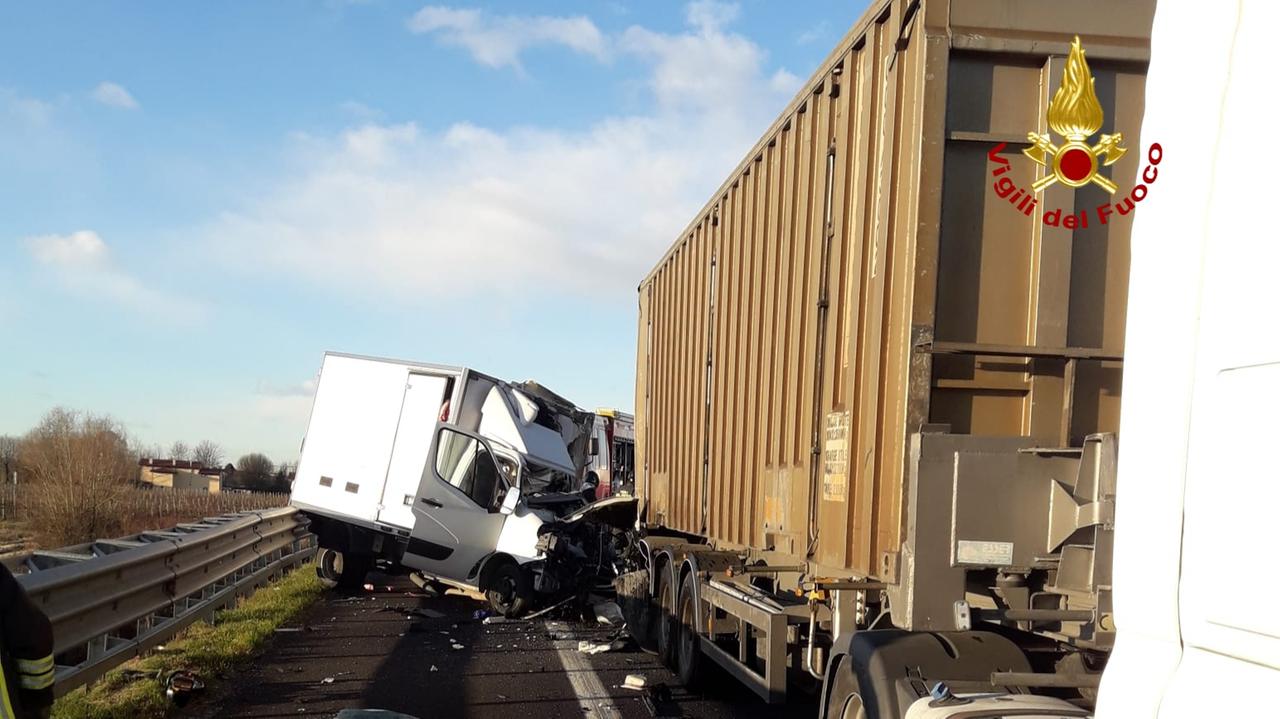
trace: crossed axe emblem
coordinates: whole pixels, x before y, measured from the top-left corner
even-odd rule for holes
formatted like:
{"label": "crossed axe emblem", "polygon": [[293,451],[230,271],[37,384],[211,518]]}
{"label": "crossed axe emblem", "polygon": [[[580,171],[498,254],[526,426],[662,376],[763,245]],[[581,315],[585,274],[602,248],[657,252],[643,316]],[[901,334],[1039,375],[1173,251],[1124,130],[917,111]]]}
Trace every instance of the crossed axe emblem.
{"label": "crossed axe emblem", "polygon": [[1075,149],[1092,154],[1095,159],[1094,167],[1089,176],[1076,183],[1065,181],[1063,183],[1078,187],[1091,181],[1111,193],[1116,191],[1118,185],[1097,172],[1098,166],[1110,166],[1120,159],[1127,152],[1127,148],[1121,147],[1122,133],[1108,134],[1101,135],[1099,142],[1091,147],[1081,141],[1085,138],[1069,138],[1069,142],[1060,148],[1051,142],[1049,135],[1032,132],[1027,134],[1032,146],[1023,150],[1025,155],[1049,171],[1042,177],[1033,183],[1033,191],[1039,192],[1063,178],[1057,164],[1060,154]]}

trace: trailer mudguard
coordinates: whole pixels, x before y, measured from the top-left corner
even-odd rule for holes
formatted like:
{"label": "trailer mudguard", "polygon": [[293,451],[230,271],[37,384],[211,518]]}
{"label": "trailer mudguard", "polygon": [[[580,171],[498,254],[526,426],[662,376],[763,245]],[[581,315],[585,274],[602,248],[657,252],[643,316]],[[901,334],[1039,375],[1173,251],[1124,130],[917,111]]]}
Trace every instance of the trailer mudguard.
{"label": "trailer mudguard", "polygon": [[1032,669],[1025,654],[1008,638],[989,632],[910,632],[896,629],[863,631],[852,634],[844,647],[834,647],[832,663],[827,673],[820,717],[840,717],[842,708],[853,696],[860,697],[867,719],[900,719],[913,702],[927,695],[937,682],[944,681],[956,692],[997,690],[990,683],[991,672],[1000,671],[1028,672]]}

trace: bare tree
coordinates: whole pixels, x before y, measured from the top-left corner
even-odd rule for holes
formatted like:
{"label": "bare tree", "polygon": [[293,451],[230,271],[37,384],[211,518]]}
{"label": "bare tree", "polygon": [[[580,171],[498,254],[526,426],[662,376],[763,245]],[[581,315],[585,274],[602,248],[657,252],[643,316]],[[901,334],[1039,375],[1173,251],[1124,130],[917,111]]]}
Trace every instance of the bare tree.
{"label": "bare tree", "polygon": [[126,495],[137,478],[138,468],[135,453],[121,424],[108,416],[85,415],[63,408],[56,408],[45,415],[39,424],[24,437],[19,448],[34,493],[29,512],[32,523],[44,535],[40,540],[49,546],[76,543],[114,534],[119,531]]}
{"label": "bare tree", "polygon": [[278,465],[273,479],[273,483],[272,491],[281,492],[290,492],[293,479],[296,473],[296,466],[286,462]]}
{"label": "bare tree", "polygon": [[185,461],[191,459],[191,451],[188,445],[184,442],[180,440],[174,442],[170,447],[169,452],[170,458],[176,460]]}
{"label": "bare tree", "polygon": [[218,444],[208,440],[202,440],[195,448],[192,455],[192,459],[205,467],[214,468],[218,468],[222,462],[223,454],[223,450]]}
{"label": "bare tree", "polygon": [[19,439],[11,436],[0,436],[0,471],[4,472],[0,478],[0,484],[12,483],[20,465],[19,450]]}
{"label": "bare tree", "polygon": [[263,454],[257,453],[252,453],[241,457],[236,463],[236,481],[239,486],[261,491],[273,491],[273,476],[275,469],[273,462]]}
{"label": "bare tree", "polygon": [[147,445],[142,444],[138,442],[135,449],[135,453],[140,459],[144,458],[151,459],[161,459],[165,457],[166,453],[164,449],[160,444],[154,443]]}

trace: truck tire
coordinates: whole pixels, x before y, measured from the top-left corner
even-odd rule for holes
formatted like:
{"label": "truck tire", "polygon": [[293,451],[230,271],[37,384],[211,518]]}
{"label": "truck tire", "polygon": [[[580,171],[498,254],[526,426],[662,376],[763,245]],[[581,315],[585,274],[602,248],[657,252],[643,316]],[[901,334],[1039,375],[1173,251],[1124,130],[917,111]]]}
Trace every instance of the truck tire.
{"label": "truck tire", "polygon": [[337,587],[344,589],[356,589],[362,587],[365,582],[366,577],[373,564],[373,557],[369,555],[360,555],[335,552],[334,568],[337,573]]}
{"label": "truck tire", "polygon": [[526,574],[516,563],[507,561],[494,569],[484,592],[492,609],[500,615],[510,618],[520,617],[527,612],[531,599],[530,583]]}
{"label": "truck tire", "polygon": [[658,574],[654,599],[657,611],[656,624],[656,644],[658,657],[668,668],[674,668],[675,635],[677,630],[673,604],[671,597],[671,581],[669,564],[658,570]]}
{"label": "truck tire", "polygon": [[702,672],[703,659],[697,627],[700,623],[701,618],[695,595],[695,575],[690,571],[683,581],[677,606],[678,610],[676,615],[678,622],[676,626],[677,634],[675,651],[676,673],[681,683],[687,688],[691,689],[697,686]]}
{"label": "truck tire", "polygon": [[335,550],[324,548],[318,550],[315,562],[315,571],[324,586],[329,589],[336,588],[339,577],[338,572],[336,568],[337,558]]}

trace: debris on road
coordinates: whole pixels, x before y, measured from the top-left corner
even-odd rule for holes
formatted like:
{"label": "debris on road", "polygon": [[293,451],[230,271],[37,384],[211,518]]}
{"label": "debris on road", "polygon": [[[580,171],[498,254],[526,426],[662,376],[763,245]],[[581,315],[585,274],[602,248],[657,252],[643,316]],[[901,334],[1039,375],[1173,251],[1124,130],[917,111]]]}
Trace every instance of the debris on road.
{"label": "debris on road", "polygon": [[330,676],[324,678],[319,682],[322,684],[333,684],[335,681],[335,677]]}
{"label": "debris on road", "polygon": [[597,654],[607,652],[618,651],[626,647],[626,643],[621,640],[616,640],[605,642],[598,642],[587,640],[581,640],[578,645],[578,651],[582,653],[591,654]]}
{"label": "debris on road", "polygon": [[630,674],[626,676],[621,688],[637,690],[643,690],[647,684],[646,678],[642,675],[636,674]]}
{"label": "debris on road", "polygon": [[504,616],[498,615],[494,615],[492,616],[487,616],[483,618],[482,624],[489,625],[507,623],[513,621]]}
{"label": "debris on road", "polygon": [[177,670],[170,673],[165,680],[165,696],[181,708],[190,700],[192,696],[200,692],[205,688],[205,683],[192,672],[184,670]]}
{"label": "debris on road", "polygon": [[435,610],[422,608],[415,608],[406,611],[410,618],[414,616],[431,619],[439,619],[447,616],[443,613]]}
{"label": "debris on road", "polygon": [[679,706],[673,700],[669,687],[664,683],[659,683],[648,688],[642,698],[643,704],[653,717],[658,718],[681,717],[682,713]]}
{"label": "debris on road", "polygon": [[124,669],[120,671],[119,677],[124,682],[131,682],[147,678],[160,679],[158,672],[149,672],[132,669]]}
{"label": "debris on road", "polygon": [[613,626],[621,625],[624,621],[621,609],[617,603],[613,601],[607,601],[593,605],[592,608],[598,624]]}
{"label": "debris on road", "polygon": [[460,650],[465,648],[465,646],[461,644],[455,642],[451,644],[453,650]]}

